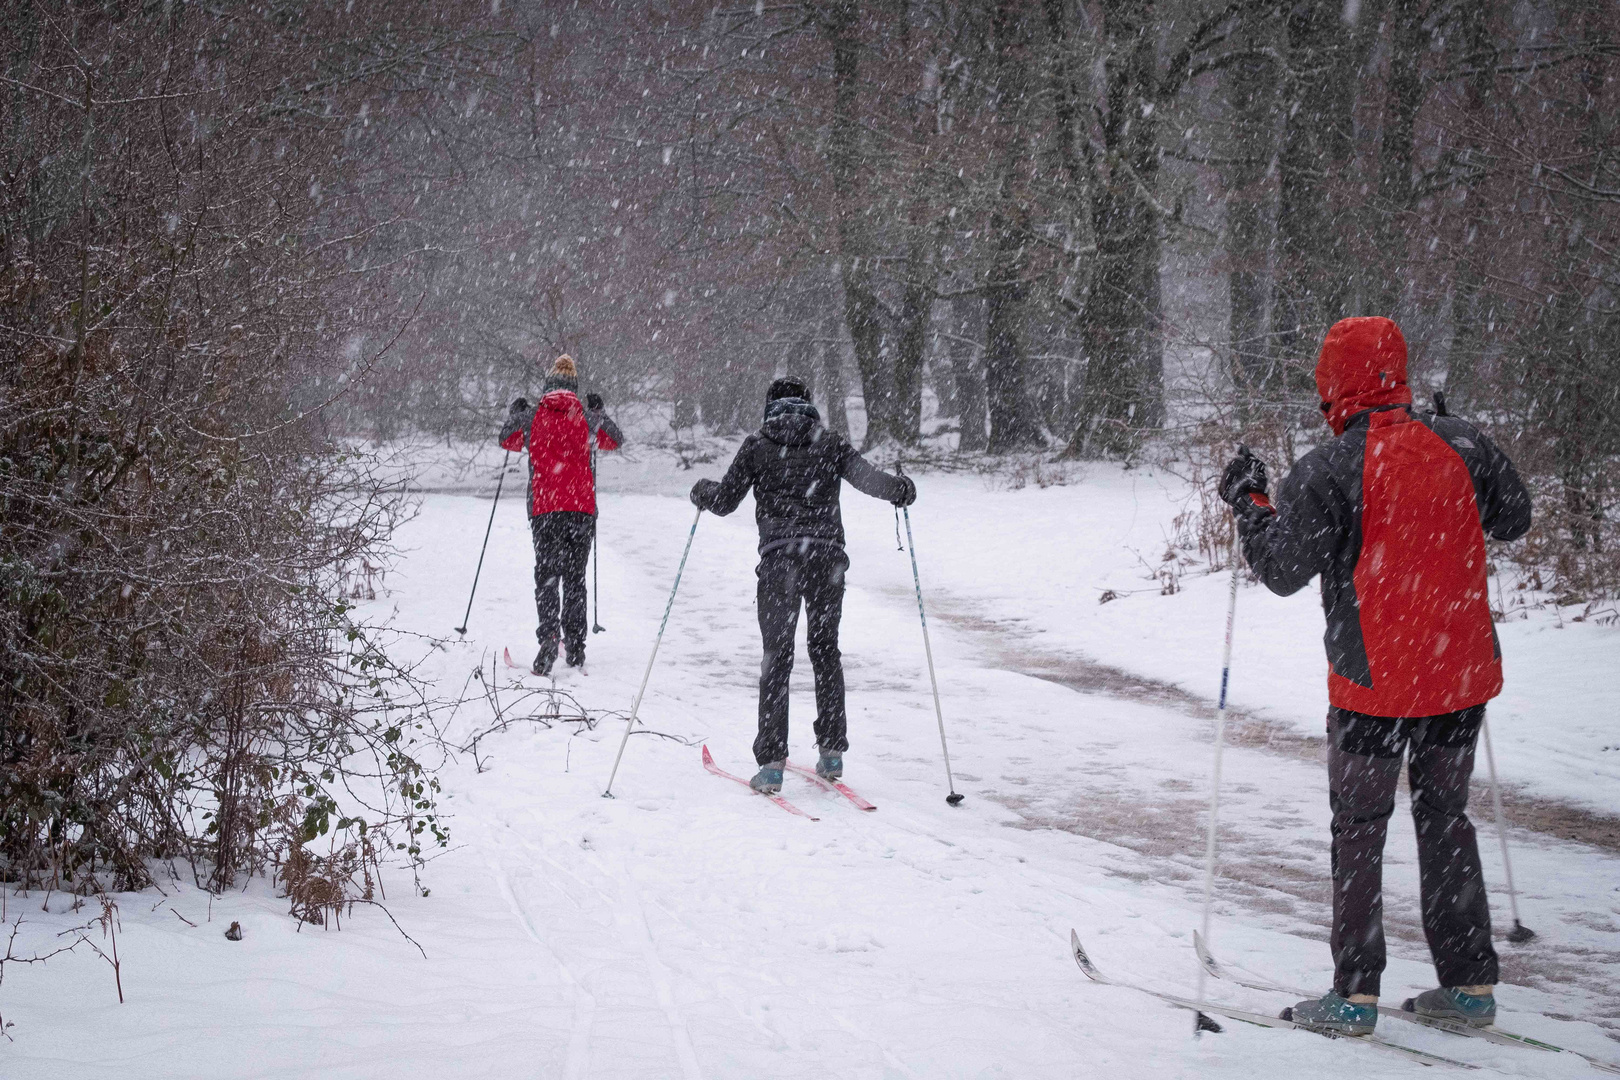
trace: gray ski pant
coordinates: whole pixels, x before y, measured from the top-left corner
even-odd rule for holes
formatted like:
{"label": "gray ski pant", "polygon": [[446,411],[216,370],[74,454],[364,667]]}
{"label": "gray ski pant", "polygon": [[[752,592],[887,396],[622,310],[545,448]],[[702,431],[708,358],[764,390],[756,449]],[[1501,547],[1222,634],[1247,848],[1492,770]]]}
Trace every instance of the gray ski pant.
{"label": "gray ski pant", "polygon": [[1466,812],[1476,738],[1485,714],[1483,704],[1451,713],[1422,718],[1384,718],[1332,708],[1328,717],[1330,799],[1332,823],[1333,926],[1330,940],[1335,963],[1334,989],[1341,994],[1378,994],[1386,961],[1382,891],[1383,851],[1403,754],[1406,758],[1418,849],[1422,921],[1441,987],[1497,983],[1498,962],[1491,938],[1490,914],[1475,832]]}

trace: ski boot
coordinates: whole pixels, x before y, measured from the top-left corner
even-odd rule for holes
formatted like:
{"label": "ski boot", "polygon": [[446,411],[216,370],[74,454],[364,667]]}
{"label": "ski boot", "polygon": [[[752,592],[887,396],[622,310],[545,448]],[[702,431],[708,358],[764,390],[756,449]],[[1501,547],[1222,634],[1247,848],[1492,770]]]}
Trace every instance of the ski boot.
{"label": "ski boot", "polygon": [[815,769],[817,775],[829,781],[836,781],[841,779],[843,771],[842,753],[838,751],[821,750]]}
{"label": "ski boot", "polygon": [[531,667],[532,674],[542,677],[549,677],[557,656],[557,648],[556,641],[542,643]]}
{"label": "ski boot", "polygon": [[565,651],[565,661],[567,666],[573,668],[583,668],[585,663],[585,647],[583,643],[567,645]]}
{"label": "ski boot", "polygon": [[1280,1017],[1317,1032],[1340,1035],[1360,1036],[1373,1034],[1378,1017],[1377,1006],[1373,1003],[1352,1003],[1333,990],[1319,998],[1302,1001],[1290,1008],[1285,1008]]}
{"label": "ski boot", "polygon": [[1417,1015],[1463,1023],[1476,1028],[1488,1027],[1494,1023],[1496,1007],[1493,993],[1478,995],[1456,988],[1436,988],[1404,1001],[1403,1010]]}
{"label": "ski boot", "polygon": [[785,761],[776,761],[766,763],[760,767],[759,771],[749,782],[749,786],[757,792],[768,795],[778,794],[782,789]]}

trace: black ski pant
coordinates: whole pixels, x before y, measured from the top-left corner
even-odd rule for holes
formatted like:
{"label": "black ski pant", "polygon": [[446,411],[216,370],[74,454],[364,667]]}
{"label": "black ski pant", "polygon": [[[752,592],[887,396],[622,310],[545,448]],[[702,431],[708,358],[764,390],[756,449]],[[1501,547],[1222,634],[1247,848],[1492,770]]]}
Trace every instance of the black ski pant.
{"label": "black ski pant", "polygon": [[820,543],[794,541],[763,553],[757,568],[757,610],[763,645],[759,700],[759,730],[754,745],[755,760],[761,765],[786,759],[788,751],[789,683],[794,661],[795,639],[801,602],[807,615],[807,649],[814,673],[817,716],[814,725],[815,742],[823,751],[847,751],[844,679],[838,640],[847,558],[841,547]]}
{"label": "black ski pant", "polygon": [[1382,860],[1389,819],[1393,811],[1401,758],[1406,755],[1418,851],[1422,921],[1441,987],[1496,984],[1499,964],[1492,943],[1489,908],[1475,832],[1466,812],[1475,745],[1486,707],[1480,706],[1426,718],[1384,718],[1332,708],[1328,717],[1330,801],[1332,812],[1333,925],[1331,943],[1335,964],[1334,989],[1342,995],[1379,993],[1386,955],[1382,918]]}
{"label": "black ski pant", "polygon": [[[530,521],[535,557],[535,594],[538,620],[537,638],[543,648],[549,648],[554,656],[560,636],[570,650],[584,647],[587,630],[586,572],[595,528],[594,516],[583,512],[559,511],[531,517]],[[559,592],[562,596],[559,621]]]}

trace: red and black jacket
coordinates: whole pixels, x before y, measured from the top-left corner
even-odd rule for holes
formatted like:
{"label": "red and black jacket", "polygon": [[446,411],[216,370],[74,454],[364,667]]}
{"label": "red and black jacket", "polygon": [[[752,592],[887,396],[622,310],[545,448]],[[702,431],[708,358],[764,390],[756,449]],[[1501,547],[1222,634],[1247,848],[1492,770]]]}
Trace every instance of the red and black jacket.
{"label": "red and black jacket", "polygon": [[606,451],[618,449],[624,439],[618,427],[600,411],[586,409],[573,391],[556,388],[545,395],[532,411],[523,411],[515,401],[500,434],[500,445],[509,452],[527,448],[530,467],[530,517],[559,512],[596,514],[595,485],[591,467],[591,447]]}
{"label": "red and black jacket", "polygon": [[[1331,705],[1385,718],[1432,716],[1483,703],[1501,692],[1501,654],[1488,605],[1485,536],[1504,541],[1520,538],[1530,526],[1531,499],[1508,458],[1479,429],[1456,417],[1413,413],[1407,403],[1380,403],[1357,410],[1357,393],[1324,395],[1325,408],[1339,435],[1306,455],[1279,486],[1274,512],[1239,515],[1244,554],[1252,570],[1278,595],[1290,595],[1321,575]],[[1371,396],[1398,397],[1405,389],[1405,341],[1399,341],[1399,365],[1368,364],[1376,379]],[[1323,363],[1335,359],[1325,346]]]}

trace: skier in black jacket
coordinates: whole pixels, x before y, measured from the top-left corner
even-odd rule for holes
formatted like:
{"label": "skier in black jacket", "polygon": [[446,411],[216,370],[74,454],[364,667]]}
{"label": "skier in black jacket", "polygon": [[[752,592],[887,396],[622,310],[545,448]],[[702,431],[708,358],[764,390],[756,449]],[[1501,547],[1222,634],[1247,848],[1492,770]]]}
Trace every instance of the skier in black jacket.
{"label": "skier in black jacket", "polygon": [[817,713],[814,729],[819,755],[816,772],[832,780],[842,776],[842,754],[847,750],[845,692],[838,635],[847,559],[839,503],[841,481],[847,480],[859,491],[903,507],[914,503],[917,489],[908,477],[889,475],[869,463],[844,439],[825,430],[801,380],[787,378],[775,380],[768,389],[764,425],[745,440],[722,481],[698,480],[689,496],[695,506],[722,516],[732,513],[752,488],[759,531],[758,612],[764,652],[760,678],[759,731],[753,747],[760,772],[749,782],[757,790],[772,794],[780,791],[788,747],[788,695],[800,601],[808,614],[807,648],[814,671]]}

